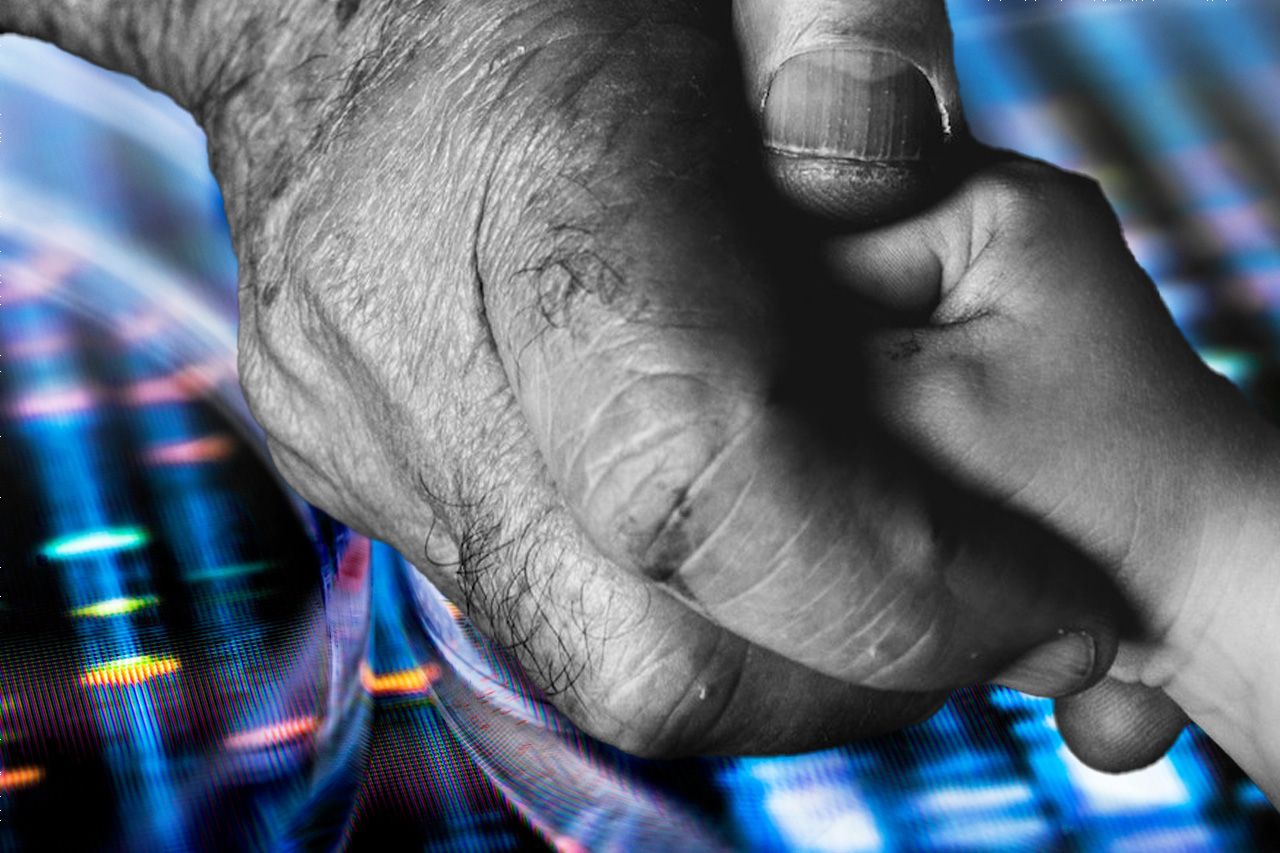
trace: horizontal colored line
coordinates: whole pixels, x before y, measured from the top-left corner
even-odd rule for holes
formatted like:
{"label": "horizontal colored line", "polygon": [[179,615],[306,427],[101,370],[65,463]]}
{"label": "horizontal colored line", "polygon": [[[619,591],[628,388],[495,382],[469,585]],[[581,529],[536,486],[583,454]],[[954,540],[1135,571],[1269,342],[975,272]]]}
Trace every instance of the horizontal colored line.
{"label": "horizontal colored line", "polygon": [[93,554],[108,553],[139,548],[147,544],[150,538],[147,532],[139,527],[121,527],[104,529],[69,535],[52,541],[40,549],[43,555],[51,559],[68,559]]}
{"label": "horizontal colored line", "polygon": [[0,791],[6,792],[34,786],[42,781],[46,775],[43,768],[35,766],[0,769]]}
{"label": "horizontal colored line", "polygon": [[264,561],[253,562],[206,568],[192,571],[184,576],[184,581],[188,583],[196,583],[234,578],[259,572],[267,568],[270,564]]}
{"label": "horizontal colored line", "polygon": [[99,391],[86,387],[79,387],[53,391],[37,392],[21,396],[12,405],[11,411],[19,418],[38,418],[77,413],[92,409],[100,403],[101,395]]}
{"label": "horizontal colored line", "polygon": [[153,595],[138,597],[119,597],[98,602],[70,610],[70,616],[82,618],[105,618],[128,614],[158,604],[158,598]]}
{"label": "horizontal colored line", "polygon": [[167,375],[139,381],[121,390],[119,402],[123,405],[140,406],[171,402],[187,402],[206,396],[228,373],[227,366],[220,364],[195,365]]}
{"label": "horizontal colored line", "polygon": [[264,748],[284,743],[311,734],[317,726],[317,719],[313,716],[295,718],[233,734],[226,739],[225,743],[228,748],[239,750],[250,750]]}
{"label": "horizontal colored line", "polygon": [[6,264],[3,277],[7,305],[23,301],[41,299],[57,289],[75,272],[80,268],[82,262],[68,254],[53,252],[46,252],[22,264]]}
{"label": "horizontal colored line", "polygon": [[17,397],[9,406],[9,411],[16,417],[29,419],[79,413],[110,404],[129,407],[189,402],[205,397],[223,380],[235,376],[233,371],[221,366],[203,366],[197,365],[168,375],[142,380],[117,388],[103,388],[83,386],[33,391]]}
{"label": "horizontal colored line", "polygon": [[81,681],[85,686],[122,685],[140,684],[152,679],[180,671],[182,666],[176,657],[160,658],[144,655],[113,661],[91,669],[82,676]]}
{"label": "horizontal colored line", "polygon": [[361,682],[366,691],[375,696],[397,695],[424,692],[439,679],[441,672],[439,665],[431,663],[419,667],[382,674],[375,674],[366,662],[361,666],[360,673]]}
{"label": "horizontal colored line", "polygon": [[235,451],[235,442],[229,435],[215,435],[193,440],[169,443],[155,446],[147,450],[145,458],[149,464],[162,466],[196,464],[221,460],[229,457]]}

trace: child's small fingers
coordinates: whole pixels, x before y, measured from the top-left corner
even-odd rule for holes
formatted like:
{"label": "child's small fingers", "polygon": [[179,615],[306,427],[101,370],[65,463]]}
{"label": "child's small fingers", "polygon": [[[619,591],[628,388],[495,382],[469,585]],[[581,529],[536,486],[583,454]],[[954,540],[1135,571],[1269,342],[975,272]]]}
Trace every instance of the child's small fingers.
{"label": "child's small fingers", "polygon": [[1062,736],[1073,753],[1090,767],[1107,772],[1120,773],[1140,769],[1160,759],[1176,741],[1188,722],[1186,714],[1160,689],[1121,682],[1109,676],[1090,689],[1055,701],[1055,717]]}

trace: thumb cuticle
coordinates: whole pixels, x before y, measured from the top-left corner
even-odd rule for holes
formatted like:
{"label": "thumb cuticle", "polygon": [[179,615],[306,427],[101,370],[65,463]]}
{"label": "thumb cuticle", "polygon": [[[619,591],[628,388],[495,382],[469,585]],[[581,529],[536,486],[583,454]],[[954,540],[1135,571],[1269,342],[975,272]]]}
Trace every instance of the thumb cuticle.
{"label": "thumb cuticle", "polygon": [[765,98],[762,115],[766,146],[776,153],[801,157],[841,159],[873,163],[912,163],[933,159],[946,138],[945,119],[933,86],[919,67],[895,52],[864,45],[842,45],[808,51],[788,58],[775,72]]}

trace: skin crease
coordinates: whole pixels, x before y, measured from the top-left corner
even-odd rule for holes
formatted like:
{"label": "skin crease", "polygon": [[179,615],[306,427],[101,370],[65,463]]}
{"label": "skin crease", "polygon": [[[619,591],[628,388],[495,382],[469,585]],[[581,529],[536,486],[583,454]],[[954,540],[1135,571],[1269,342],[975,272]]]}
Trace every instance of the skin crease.
{"label": "skin crease", "polygon": [[[448,97],[468,104],[491,96],[471,89],[472,74],[458,72],[458,92],[423,93],[422,113],[389,132],[379,110],[400,107],[420,91],[388,81],[388,107],[373,93],[345,125],[347,136],[329,143],[326,175],[344,176],[307,189],[315,195],[292,205],[286,230],[304,236],[282,260],[287,273],[257,272],[267,282],[283,276],[305,285],[245,304],[242,378],[251,402],[272,439],[272,452],[283,471],[309,499],[393,542],[423,541],[426,531],[398,535],[375,510],[384,502],[406,503],[391,495],[354,507],[349,500],[383,485],[425,492],[438,525],[450,529],[458,541],[463,572],[457,577],[450,566],[424,566],[434,579],[515,652],[576,721],[592,732],[638,752],[717,748],[718,731],[733,732],[732,749],[787,748],[856,733],[918,717],[938,700],[933,696],[887,699],[796,666],[728,634],[666,590],[599,558],[597,547],[621,562],[636,556],[625,525],[620,532],[609,507],[645,507],[609,454],[641,444],[630,436],[651,430],[647,423],[570,409],[576,400],[597,399],[617,406],[612,387],[627,388],[626,377],[610,378],[610,353],[621,352],[619,370],[646,374],[656,369],[664,381],[634,385],[645,396],[631,411],[660,410],[666,427],[679,427],[686,399],[697,405],[691,451],[689,433],[674,431],[676,445],[659,446],[666,461],[723,439],[708,430],[707,411],[721,405],[726,424],[748,422],[741,410],[760,405],[759,368],[749,371],[769,350],[735,342],[768,334],[751,302],[735,306],[727,319],[711,291],[702,303],[687,297],[673,315],[636,322],[594,299],[582,299],[581,313],[593,312],[594,329],[561,334],[554,322],[526,333],[520,323],[545,323],[544,296],[529,304],[530,275],[539,274],[538,288],[550,288],[573,272],[574,287],[603,289],[607,284],[579,283],[622,266],[630,282],[645,276],[635,248],[658,242],[651,236],[626,234],[602,240],[616,210],[624,230],[636,223],[625,182],[623,199],[609,200],[595,173],[636,175],[636,155],[624,148],[618,163],[605,162],[584,143],[582,127],[543,129],[541,139],[509,139],[505,134],[528,133],[530,125],[518,111],[506,127],[486,115],[475,135],[498,134],[502,143],[435,152],[421,151],[422,125],[438,115],[460,113],[429,98]],[[528,91],[543,104],[541,87],[567,78],[573,95],[591,99],[601,92],[617,99],[622,79],[653,80],[628,68],[585,67],[583,81],[564,73],[564,63],[595,55],[581,42],[562,33],[542,34],[539,26],[563,26],[516,20],[510,28],[556,44],[525,63],[527,78],[508,83],[508,104],[520,104],[513,93]],[[567,134],[587,164],[560,164],[561,173],[577,167],[590,170],[550,188],[519,183],[548,171],[526,163],[468,162],[467,158],[499,152],[564,151],[551,134]],[[425,201],[465,211],[466,231],[429,241],[400,224],[424,219],[415,209]],[[558,463],[551,436],[573,436],[575,419],[586,427],[578,445],[604,448],[594,467],[607,473],[604,481],[575,480],[574,455]],[[413,280],[425,268],[455,282],[446,288],[367,288],[356,300],[329,288],[364,281]],[[760,693],[745,689],[783,678],[804,686],[784,697],[771,688],[773,709],[745,728],[732,723],[751,706],[759,713]],[[603,391],[537,373],[545,361],[572,367],[589,363],[607,382]],[[356,464],[320,444],[329,435],[370,435],[354,444],[392,450],[386,457],[366,456]],[[805,625],[789,611],[760,619],[734,602],[768,641],[779,628]],[[672,172],[682,179],[677,189],[708,180],[677,160],[644,180],[666,185]],[[542,394],[560,387],[573,392],[550,410],[570,421],[568,426],[540,421]],[[403,317],[457,317],[442,342],[440,323],[405,335]],[[422,200],[393,190],[406,184],[448,188],[457,198]],[[733,256],[718,251],[710,261],[664,251],[660,262],[725,267]],[[696,340],[680,348],[667,340],[648,341],[652,329],[696,332]],[[661,58],[702,54],[707,42],[696,35]],[[584,342],[588,350],[580,359],[563,356],[553,348]],[[711,335],[722,335],[733,347],[731,356],[707,346]],[[619,299],[659,303],[661,295],[622,291]],[[543,243],[548,230],[568,240],[588,241],[586,246]],[[811,648],[813,631],[807,630],[783,650]],[[369,158],[369,150],[407,151],[402,160]],[[628,56],[648,62],[648,33]],[[402,460],[414,457],[415,482],[404,483]],[[650,120],[664,128],[671,116],[656,114],[635,132],[648,135]],[[719,371],[713,379],[681,380],[691,370]],[[573,223],[585,195],[590,228]],[[695,459],[671,478],[693,477],[702,461]],[[487,182],[459,184],[457,175],[490,174]],[[318,341],[344,355],[340,360],[314,352]],[[661,523],[660,515],[633,523],[643,541],[645,525]],[[678,197],[662,216],[675,215],[688,199]],[[367,396],[355,407],[342,403],[353,391]],[[541,463],[546,458],[562,491],[559,495]],[[325,365],[335,360],[347,376],[334,377]],[[868,713],[869,697],[891,712]],[[503,202],[509,193],[532,201],[522,205]],[[382,201],[378,206],[354,203],[369,194]],[[433,163],[438,171],[421,177],[413,172]],[[899,535],[898,540],[916,548],[917,535]],[[706,360],[706,369],[679,360],[689,357]],[[639,479],[652,482],[667,472],[645,473]],[[601,256],[606,251],[629,255],[624,261]],[[889,587],[885,597],[911,602]],[[451,469],[459,458],[469,463],[460,472]],[[830,641],[815,649],[834,656]],[[598,106],[585,112],[599,123]],[[430,358],[415,349],[425,340]],[[460,375],[468,381],[450,383],[445,377]],[[492,358],[491,333],[501,361]],[[611,423],[621,419],[621,429],[610,434]],[[769,457],[755,449],[746,459]],[[610,40],[616,57],[620,38]],[[513,389],[524,407],[516,409]],[[356,236],[343,241],[344,228]]]}
{"label": "skin crease", "polygon": [[[1153,286],[1126,249],[1113,216],[1095,184],[1039,164],[1006,157],[969,180],[939,208],[901,225],[829,242],[828,261],[846,283],[887,309],[929,310],[929,322],[910,329],[887,327],[869,342],[877,408],[913,446],[1003,499],[1027,506],[1112,568],[1152,628],[1139,642],[1123,643],[1109,682],[1093,692],[1058,701],[1059,723],[1067,740],[1096,765],[1125,764],[1125,745],[1091,756],[1138,684],[1162,689],[1231,754],[1275,802],[1279,743],[1275,729],[1274,603],[1280,599],[1276,525],[1280,433],[1258,415],[1228,381],[1205,367],[1176,329]],[[1142,724],[1175,734],[1180,725],[1175,707],[1154,705]],[[911,356],[901,358],[903,339],[912,342]]]}
{"label": "skin crease", "polygon": [[[772,752],[815,748],[912,723],[937,708],[949,687],[991,677],[1024,652],[1064,630],[1090,630],[1099,643],[1093,668],[1058,684],[1055,693],[1082,686],[1107,670],[1124,610],[1098,572],[1100,565],[1143,594],[1102,515],[1077,502],[1084,524],[1002,479],[982,454],[918,439],[931,411],[904,406],[862,356],[869,310],[832,287],[858,260],[824,273],[812,263],[813,242],[778,240],[793,227],[767,191],[737,73],[727,15],[683,2],[367,3],[345,18],[301,0],[276,5],[183,3],[157,6],[56,1],[0,11],[0,24],[50,39],[174,93],[205,125],[241,264],[241,381],[282,474],[309,500],[366,533],[394,544],[517,658],[569,716],[589,732],[635,753]],[[998,196],[1035,198],[1049,177],[1026,172]],[[1050,530],[973,492],[1049,515]],[[866,417],[873,398],[889,413],[888,430]],[[1069,330],[1080,306],[1064,305],[1066,317],[1043,316]],[[946,458],[923,464],[902,441]],[[952,364],[913,358],[950,378]],[[1010,272],[971,277],[996,287]],[[1054,343],[1075,354],[1082,344],[1069,336]],[[1011,229],[1026,249],[1035,232]],[[906,375],[904,395],[922,383]]]}

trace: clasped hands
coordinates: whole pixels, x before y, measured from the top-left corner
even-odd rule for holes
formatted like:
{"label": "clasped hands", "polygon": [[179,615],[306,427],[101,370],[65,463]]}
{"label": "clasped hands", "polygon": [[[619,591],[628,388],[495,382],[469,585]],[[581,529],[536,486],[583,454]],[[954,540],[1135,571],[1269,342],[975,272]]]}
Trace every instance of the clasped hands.
{"label": "clasped hands", "polygon": [[157,77],[205,123],[241,263],[241,380],[280,470],[305,498],[365,533],[392,543],[519,661],[556,704],[585,731],[634,753],[775,752],[815,748],[914,723],[936,710],[953,687],[988,680],[1059,698],[1059,722],[1071,745],[1093,764],[1123,770],[1159,756],[1185,722],[1174,696],[1218,738],[1206,646],[1231,657],[1236,635],[1268,624],[1265,608],[1240,615],[1241,589],[1276,596],[1274,575],[1256,569],[1273,488],[1259,472],[1277,458],[1275,437],[1227,383],[1199,364],[1122,242],[1116,220],[1092,183],[966,139],[942,0],[738,0],[728,3],[493,0],[420,4],[371,0],[319,7],[295,27],[263,25],[198,66],[242,72],[213,86],[196,72]]}

